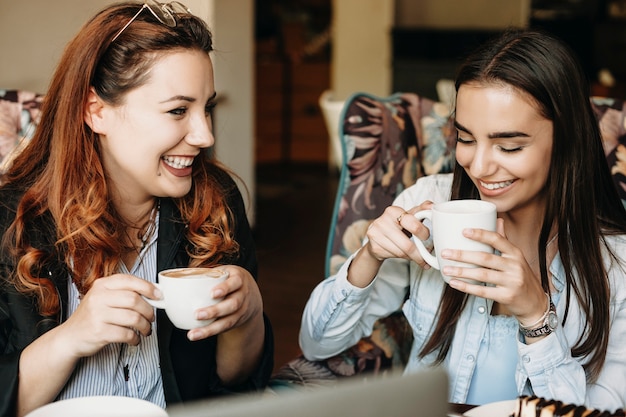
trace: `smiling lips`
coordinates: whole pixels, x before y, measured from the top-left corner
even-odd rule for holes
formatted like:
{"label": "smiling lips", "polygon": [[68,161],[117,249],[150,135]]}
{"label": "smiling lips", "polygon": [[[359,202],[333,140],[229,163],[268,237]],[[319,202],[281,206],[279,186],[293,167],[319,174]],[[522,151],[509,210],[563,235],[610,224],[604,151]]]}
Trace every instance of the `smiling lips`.
{"label": "smiling lips", "polygon": [[508,187],[509,186],[515,181],[512,180],[508,180],[510,181],[506,181],[494,183],[488,183],[481,181],[480,182],[481,187],[493,191]]}
{"label": "smiling lips", "polygon": [[162,159],[166,168],[170,172],[174,175],[180,177],[191,175],[192,169],[191,167],[194,159],[193,157],[175,156],[163,156]]}

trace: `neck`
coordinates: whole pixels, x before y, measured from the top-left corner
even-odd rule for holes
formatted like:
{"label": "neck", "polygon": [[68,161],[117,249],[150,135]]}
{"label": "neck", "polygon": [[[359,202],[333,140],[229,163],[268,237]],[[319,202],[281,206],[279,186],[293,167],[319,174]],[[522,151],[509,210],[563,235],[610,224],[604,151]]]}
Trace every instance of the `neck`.
{"label": "neck", "polygon": [[134,223],[127,226],[125,233],[127,241],[127,245],[128,251],[122,255],[122,260],[130,271],[132,266],[145,247],[152,237],[156,229],[156,219],[159,208],[158,200],[156,199],[148,212],[143,214],[139,220]]}
{"label": "neck", "polygon": [[155,198],[138,203],[128,203],[120,205],[117,205],[116,209],[121,217],[129,227],[140,228],[146,224],[152,215],[158,203],[158,199]]}
{"label": "neck", "polygon": [[[546,254],[550,260],[552,256],[549,255],[553,252],[551,252],[551,247],[553,243],[557,240],[558,236],[558,232],[552,235],[547,242],[545,248]],[[539,253],[537,253],[534,258],[528,261],[528,263],[533,269],[539,258]]]}
{"label": "neck", "polygon": [[120,214],[127,225],[127,234],[130,246],[135,247],[141,246],[142,243],[145,244],[146,237],[149,238],[148,233],[154,226],[157,210],[158,212],[158,200],[156,198],[148,202],[137,205],[127,205]]}

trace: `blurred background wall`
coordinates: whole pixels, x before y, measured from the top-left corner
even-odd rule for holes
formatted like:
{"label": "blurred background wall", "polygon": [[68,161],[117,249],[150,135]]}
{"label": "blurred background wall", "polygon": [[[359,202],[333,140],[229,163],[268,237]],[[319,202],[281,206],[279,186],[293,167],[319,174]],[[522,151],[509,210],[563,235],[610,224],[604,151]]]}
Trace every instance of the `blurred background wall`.
{"label": "blurred background wall", "polygon": [[[289,164],[322,163],[329,158],[329,135],[319,105],[319,97],[326,90],[339,102],[357,90],[383,96],[398,91],[411,91],[436,99],[435,83],[442,78],[452,78],[461,58],[480,42],[509,26],[529,26],[547,29],[567,40],[579,55],[597,91],[607,95],[622,95],[626,66],[626,0],[258,0],[185,0],[186,4],[197,14],[208,21],[213,30],[217,50],[213,56],[217,86],[221,101],[215,113],[218,156],[238,173],[248,187],[250,220],[254,222],[256,166],[267,163]],[[63,47],[84,21],[110,0],[42,0],[2,1],[0,5],[0,88],[21,88],[45,93],[50,76]],[[598,83],[597,73],[602,69],[609,70],[609,84]]]}

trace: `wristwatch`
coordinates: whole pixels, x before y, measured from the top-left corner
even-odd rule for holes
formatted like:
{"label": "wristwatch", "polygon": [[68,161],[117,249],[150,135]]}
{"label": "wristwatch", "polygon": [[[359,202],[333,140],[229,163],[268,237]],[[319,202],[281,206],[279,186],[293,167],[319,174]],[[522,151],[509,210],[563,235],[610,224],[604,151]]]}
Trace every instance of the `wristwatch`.
{"label": "wristwatch", "polygon": [[544,316],[543,321],[540,326],[531,329],[525,328],[522,326],[519,327],[521,333],[526,337],[531,337],[531,338],[543,336],[548,335],[553,332],[556,328],[558,324],[558,318],[556,314],[556,309],[552,301],[550,301],[548,310]]}

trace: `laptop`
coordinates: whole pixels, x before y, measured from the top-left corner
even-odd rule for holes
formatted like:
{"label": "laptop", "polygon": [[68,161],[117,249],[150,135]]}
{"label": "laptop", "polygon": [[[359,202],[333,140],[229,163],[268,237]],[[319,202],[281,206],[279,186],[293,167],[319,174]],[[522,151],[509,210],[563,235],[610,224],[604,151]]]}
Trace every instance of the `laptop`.
{"label": "laptop", "polygon": [[340,380],[336,385],[321,387],[304,391],[282,389],[273,393],[249,394],[216,400],[204,400],[182,406],[176,405],[167,409],[169,417],[350,417],[446,417],[448,410],[448,380],[446,372],[442,369],[432,369],[410,374],[395,373],[380,377],[370,376],[366,378]]}

